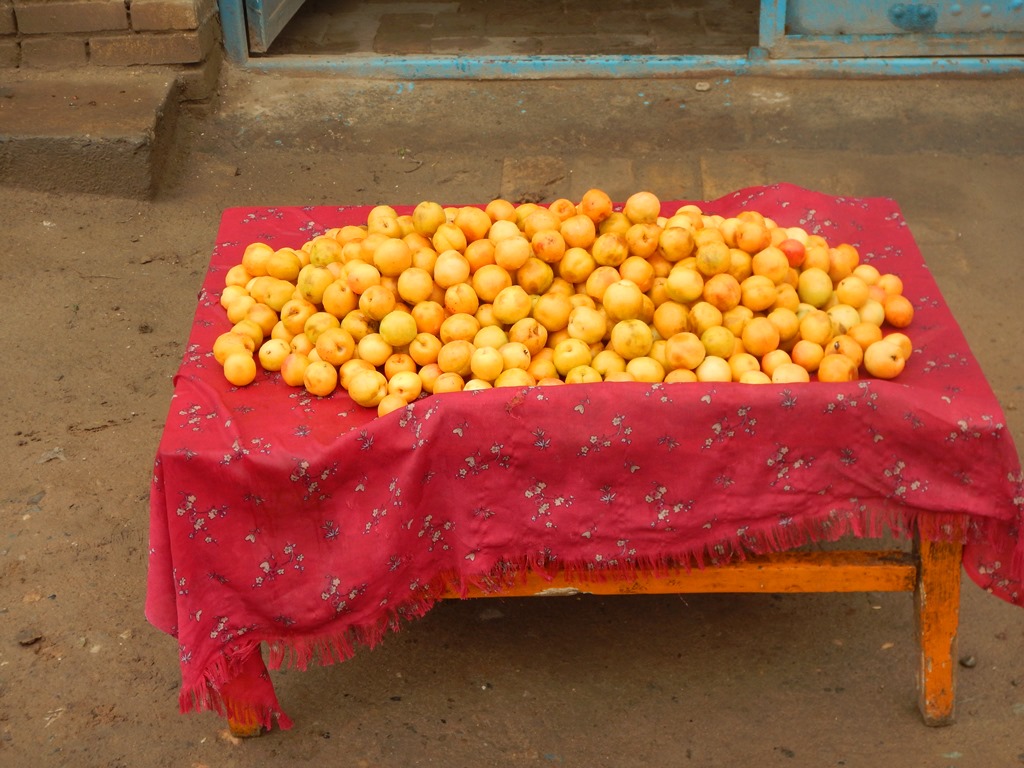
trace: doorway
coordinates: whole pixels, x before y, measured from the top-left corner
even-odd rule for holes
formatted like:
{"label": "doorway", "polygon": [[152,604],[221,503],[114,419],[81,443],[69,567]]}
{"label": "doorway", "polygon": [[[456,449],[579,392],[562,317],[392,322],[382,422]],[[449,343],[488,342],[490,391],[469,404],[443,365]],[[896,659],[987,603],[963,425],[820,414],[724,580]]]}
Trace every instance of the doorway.
{"label": "doorway", "polygon": [[[760,0],[517,0],[500,4],[489,0],[403,0],[246,0],[250,54],[263,57],[294,56],[338,57],[348,55],[411,56],[743,56],[758,42]],[[254,35],[254,21],[264,30]]]}

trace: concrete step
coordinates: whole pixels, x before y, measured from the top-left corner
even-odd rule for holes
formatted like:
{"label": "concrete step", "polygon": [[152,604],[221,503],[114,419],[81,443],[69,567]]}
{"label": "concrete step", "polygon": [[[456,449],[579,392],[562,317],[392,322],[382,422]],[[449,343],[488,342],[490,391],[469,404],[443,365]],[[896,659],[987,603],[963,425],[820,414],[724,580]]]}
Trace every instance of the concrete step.
{"label": "concrete step", "polygon": [[173,150],[178,105],[176,80],[172,74],[119,70],[111,73],[90,70],[16,74],[0,84],[0,184],[48,192],[61,191],[93,193],[139,199],[153,196]]}

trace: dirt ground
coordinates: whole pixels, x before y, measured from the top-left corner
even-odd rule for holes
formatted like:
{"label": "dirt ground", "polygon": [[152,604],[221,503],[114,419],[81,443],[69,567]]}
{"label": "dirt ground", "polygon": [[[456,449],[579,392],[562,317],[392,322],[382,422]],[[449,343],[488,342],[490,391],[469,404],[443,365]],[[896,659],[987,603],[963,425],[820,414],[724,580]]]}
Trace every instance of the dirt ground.
{"label": "dirt ground", "polygon": [[1017,445],[1024,445],[1020,336],[1020,215],[1024,189],[1024,87],[1020,79],[812,80],[714,77],[659,81],[396,83],[257,76],[228,70],[216,101],[186,110],[173,173],[153,201],[1,188],[4,399],[0,452],[0,765],[207,768],[320,765],[396,768],[407,766],[798,766],[992,768],[1024,765],[1024,613],[964,583],[956,724],[927,729],[916,710],[914,636],[910,597],[902,594],[576,598],[452,602],[341,666],[273,673],[278,695],[296,727],[239,743],[214,714],[179,715],[176,643],[147,624],[143,614],[150,472],[200,285],[223,209],[235,205],[415,203],[426,198],[452,204],[508,198],[549,200],[600,185],[617,199],[644,188],[666,199],[710,199],[740,187],[783,180],[833,194],[894,197],[898,202],[1004,408]]}

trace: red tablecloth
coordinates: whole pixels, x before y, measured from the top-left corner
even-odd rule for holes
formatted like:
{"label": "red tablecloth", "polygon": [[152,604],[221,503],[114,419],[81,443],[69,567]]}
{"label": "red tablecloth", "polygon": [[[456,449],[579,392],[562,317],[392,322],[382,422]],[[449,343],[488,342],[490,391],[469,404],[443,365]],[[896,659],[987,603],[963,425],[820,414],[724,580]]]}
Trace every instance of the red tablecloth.
{"label": "red tablecloth", "polygon": [[[330,227],[366,221],[366,207],[238,208],[225,211],[157,454],[152,484],[147,617],[179,640],[183,710],[222,706],[221,693],[238,660],[266,641],[271,665],[342,659],[432,607],[441,586],[505,579],[517,569],[564,567],[612,578],[674,560],[704,566],[741,554],[780,551],[814,540],[876,535],[888,526],[905,535],[921,514],[952,525],[966,515],[964,566],[971,579],[1003,600],[1024,604],[1024,541],[1019,537],[1024,504],[1020,461],[1003,414],[893,200],[830,197],[787,185],[748,189],[702,204],[706,212],[733,215],[746,207],[859,249],[863,260],[900,275],[917,312],[910,330],[916,349],[904,373],[894,381],[863,380],[842,385],[605,384],[481,391],[428,397],[383,418],[352,403],[342,390],[322,400],[262,372],[249,388],[231,388],[210,352],[213,339],[230,326],[218,301],[225,273],[251,241],[295,247]],[[280,712],[272,691],[251,696],[267,727]]]}

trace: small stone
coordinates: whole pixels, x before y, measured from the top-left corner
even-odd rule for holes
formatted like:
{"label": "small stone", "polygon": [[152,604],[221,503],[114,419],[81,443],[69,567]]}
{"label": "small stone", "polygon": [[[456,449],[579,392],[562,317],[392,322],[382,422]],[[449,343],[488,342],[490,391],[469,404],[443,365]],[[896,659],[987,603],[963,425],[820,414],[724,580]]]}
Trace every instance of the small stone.
{"label": "small stone", "polygon": [[968,655],[960,658],[959,662],[962,667],[967,668],[974,668],[977,663],[976,657],[972,655]]}
{"label": "small stone", "polygon": [[35,629],[31,628],[26,628],[18,632],[16,638],[19,645],[27,647],[39,642],[42,638],[42,633]]}
{"label": "small stone", "polygon": [[711,90],[711,84],[706,81],[699,81],[694,86],[696,91],[701,92],[706,92]]}
{"label": "small stone", "polygon": [[66,459],[63,448],[57,447],[47,451],[42,454],[37,461],[38,464],[43,464],[54,460],[65,461]]}

